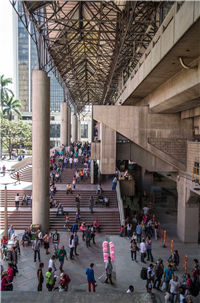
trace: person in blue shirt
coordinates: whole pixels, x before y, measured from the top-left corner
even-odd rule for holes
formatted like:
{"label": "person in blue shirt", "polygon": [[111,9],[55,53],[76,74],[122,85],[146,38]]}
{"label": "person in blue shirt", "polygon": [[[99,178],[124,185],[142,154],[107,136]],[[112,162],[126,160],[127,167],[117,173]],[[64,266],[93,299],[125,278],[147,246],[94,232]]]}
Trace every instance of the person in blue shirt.
{"label": "person in blue shirt", "polygon": [[164,282],[166,282],[166,289],[168,292],[169,287],[169,283],[172,278],[174,278],[174,272],[171,267],[171,265],[168,265],[168,269],[167,267],[164,271]]}
{"label": "person in blue shirt", "polygon": [[94,264],[92,263],[91,262],[90,267],[87,268],[86,272],[88,284],[88,291],[91,292],[91,283],[93,287],[93,292],[95,292],[96,281],[94,277],[94,269],[93,271]]}
{"label": "person in blue shirt", "polygon": [[15,232],[13,226],[14,225],[11,225],[9,231],[8,229],[8,234],[9,240],[10,240],[12,236]]}
{"label": "person in blue shirt", "polygon": [[141,225],[138,221],[138,224],[136,228],[137,238],[139,243],[139,239],[141,244],[141,241],[142,227]]}
{"label": "person in blue shirt", "polygon": [[79,228],[78,227],[78,221],[76,221],[76,222],[72,227],[72,233],[77,232]]}

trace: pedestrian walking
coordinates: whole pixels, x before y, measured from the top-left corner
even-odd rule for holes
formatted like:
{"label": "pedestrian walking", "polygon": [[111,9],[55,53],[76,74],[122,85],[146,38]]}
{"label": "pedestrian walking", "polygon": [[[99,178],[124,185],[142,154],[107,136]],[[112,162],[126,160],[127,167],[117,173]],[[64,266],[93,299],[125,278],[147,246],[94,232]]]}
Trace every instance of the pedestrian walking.
{"label": "pedestrian walking", "polygon": [[156,220],[154,226],[155,240],[157,240],[158,231],[159,225],[158,227],[158,223]]}
{"label": "pedestrian walking", "polygon": [[146,252],[146,249],[145,240],[144,238],[140,244],[141,259],[142,264],[143,263],[146,263],[144,260]]}
{"label": "pedestrian walking", "polygon": [[87,268],[86,272],[88,284],[88,291],[91,292],[91,283],[93,287],[93,292],[95,292],[96,281],[94,277],[94,269],[93,271],[94,264],[92,263],[91,262],[90,267]]}
{"label": "pedestrian walking", "polygon": [[75,245],[74,238],[73,234],[72,234],[69,240],[70,255],[70,260],[73,260],[73,253]]}
{"label": "pedestrian walking", "polygon": [[137,239],[139,243],[140,242],[141,243],[142,227],[141,225],[138,221],[138,224],[136,228]]}
{"label": "pedestrian walking", "polygon": [[63,245],[60,250],[59,248],[57,255],[59,259],[60,265],[59,269],[61,273],[62,271],[63,273],[63,269],[64,259],[65,257],[67,261],[68,260],[67,255],[67,253]]}
{"label": "pedestrian walking", "polygon": [[69,214],[67,213],[66,212],[65,219],[65,223],[64,227],[68,227],[68,231],[70,231],[70,227],[69,222],[70,222],[69,218]]}
{"label": "pedestrian walking", "polygon": [[105,283],[108,283],[108,279],[109,280],[111,285],[115,284],[112,282],[112,273],[113,267],[111,262],[111,258],[109,255],[108,259],[105,264],[106,273],[107,277]]}
{"label": "pedestrian walking", "polygon": [[90,196],[89,203],[89,208],[91,212],[91,214],[95,213],[93,212],[94,202],[93,196]]}
{"label": "pedestrian walking", "polygon": [[39,262],[41,262],[40,257],[40,251],[41,243],[39,239],[38,240],[38,236],[36,236],[34,241],[32,245],[32,248],[34,252],[34,262],[36,262],[37,256],[38,254],[38,258]]}
{"label": "pedestrian walking", "polygon": [[163,261],[159,258],[155,266],[155,278],[153,288],[157,288],[157,290],[161,290],[160,289],[159,287],[160,287],[163,271],[162,265],[161,261]]}
{"label": "pedestrian walking", "polygon": [[127,229],[127,239],[130,239],[131,236],[132,224],[128,223],[126,227]]}
{"label": "pedestrian walking", "polygon": [[44,263],[40,263],[39,266],[39,268],[37,272],[38,284],[37,291],[42,291],[42,285],[44,281],[44,279],[42,269],[44,267]]}
{"label": "pedestrian walking", "polygon": [[75,233],[74,231],[73,235],[74,241],[74,245],[75,255],[78,256],[80,255],[77,253],[77,248],[79,243],[79,239],[76,231]]}
{"label": "pedestrian walking", "polygon": [[51,260],[50,258],[48,268],[51,268],[51,272],[53,273],[57,270],[55,264],[55,259],[56,261],[55,255],[52,255]]}
{"label": "pedestrian walking", "polygon": [[93,223],[90,228],[91,232],[91,240],[93,240],[93,244],[97,244],[95,242],[95,233],[93,225]]}
{"label": "pedestrian walking", "polygon": [[17,211],[18,211],[20,199],[19,194],[18,192],[17,195],[15,197],[15,206]]}
{"label": "pedestrian walking", "polygon": [[88,228],[85,230],[86,244],[87,249],[90,245],[91,233],[91,231],[90,226],[88,224]]}
{"label": "pedestrian walking", "polygon": [[149,235],[146,239],[146,246],[147,256],[147,260],[148,262],[151,258],[151,262],[153,262],[153,258],[152,254],[151,250],[152,252],[152,242],[150,237]]}
{"label": "pedestrian walking", "polygon": [[48,250],[49,248],[49,243],[50,237],[49,236],[49,232],[46,232],[45,236],[42,238],[44,242],[44,247],[46,255],[47,254],[49,254]]}
{"label": "pedestrian walking", "polygon": [[52,237],[52,242],[54,246],[55,251],[57,252],[60,240],[60,237],[59,232],[58,234],[56,229]]}
{"label": "pedestrian walking", "polygon": [[[137,262],[136,258],[137,250],[137,245],[135,240],[133,239],[131,242],[130,246],[131,252],[131,257],[132,261],[133,261]],[[134,255],[134,260],[133,258]]]}

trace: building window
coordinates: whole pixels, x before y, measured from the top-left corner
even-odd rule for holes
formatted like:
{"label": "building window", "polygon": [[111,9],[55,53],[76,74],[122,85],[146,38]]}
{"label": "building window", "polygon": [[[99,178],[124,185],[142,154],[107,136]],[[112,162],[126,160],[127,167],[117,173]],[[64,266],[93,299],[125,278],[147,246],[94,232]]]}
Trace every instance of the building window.
{"label": "building window", "polygon": [[51,116],[50,118],[51,122],[53,120],[55,120],[55,116]]}
{"label": "building window", "polygon": [[22,116],[22,120],[32,120],[32,117],[30,116]]}
{"label": "building window", "polygon": [[50,138],[60,138],[60,124],[50,124]]}
{"label": "building window", "polygon": [[88,138],[88,125],[86,124],[82,124],[81,127],[81,138]]}

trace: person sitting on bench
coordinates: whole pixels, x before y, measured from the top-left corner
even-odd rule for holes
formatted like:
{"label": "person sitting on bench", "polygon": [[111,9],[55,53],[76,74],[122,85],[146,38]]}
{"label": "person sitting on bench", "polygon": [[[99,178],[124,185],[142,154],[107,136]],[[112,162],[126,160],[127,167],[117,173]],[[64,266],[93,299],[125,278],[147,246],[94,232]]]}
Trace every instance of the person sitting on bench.
{"label": "person sitting on bench", "polygon": [[27,242],[29,243],[27,244],[31,243],[31,240],[29,236],[28,237],[28,232],[26,229],[22,235],[22,241]]}

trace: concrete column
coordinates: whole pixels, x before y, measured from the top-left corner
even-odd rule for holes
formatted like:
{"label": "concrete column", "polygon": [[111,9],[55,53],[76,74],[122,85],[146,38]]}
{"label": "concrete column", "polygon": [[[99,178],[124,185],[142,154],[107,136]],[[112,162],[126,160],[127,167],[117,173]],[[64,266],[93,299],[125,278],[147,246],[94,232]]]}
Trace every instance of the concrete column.
{"label": "concrete column", "polygon": [[113,130],[105,125],[106,124],[101,123],[100,127],[101,131],[101,135],[100,152],[100,168],[101,174],[115,174],[116,168],[116,131]]}
{"label": "concrete column", "polygon": [[60,137],[61,145],[64,144],[66,146],[68,146],[68,106],[66,102],[62,102],[61,105],[61,130]]}
{"label": "concrete column", "polygon": [[81,122],[80,117],[79,115],[78,124],[78,141],[81,141]]}
{"label": "concrete column", "polygon": [[72,117],[72,142],[78,141],[77,140],[77,117],[78,116],[74,115]]}
{"label": "concrete column", "polygon": [[68,106],[68,147],[71,143],[71,108],[72,107]]}
{"label": "concrete column", "polygon": [[181,241],[185,243],[194,243],[198,244],[198,236],[199,214],[199,201],[198,203],[199,196],[190,190],[187,186],[187,179],[179,176],[177,181],[178,201],[177,225],[177,234]]}
{"label": "concrete column", "polygon": [[41,224],[41,231],[46,232],[49,228],[49,161],[50,139],[50,78],[46,74],[46,72],[39,70],[35,70],[32,74],[32,93],[33,91],[32,100],[32,121],[33,125],[32,130],[33,131],[32,138],[33,145],[32,152],[33,150],[32,165],[33,166],[32,173],[33,186],[32,195],[32,224]]}

